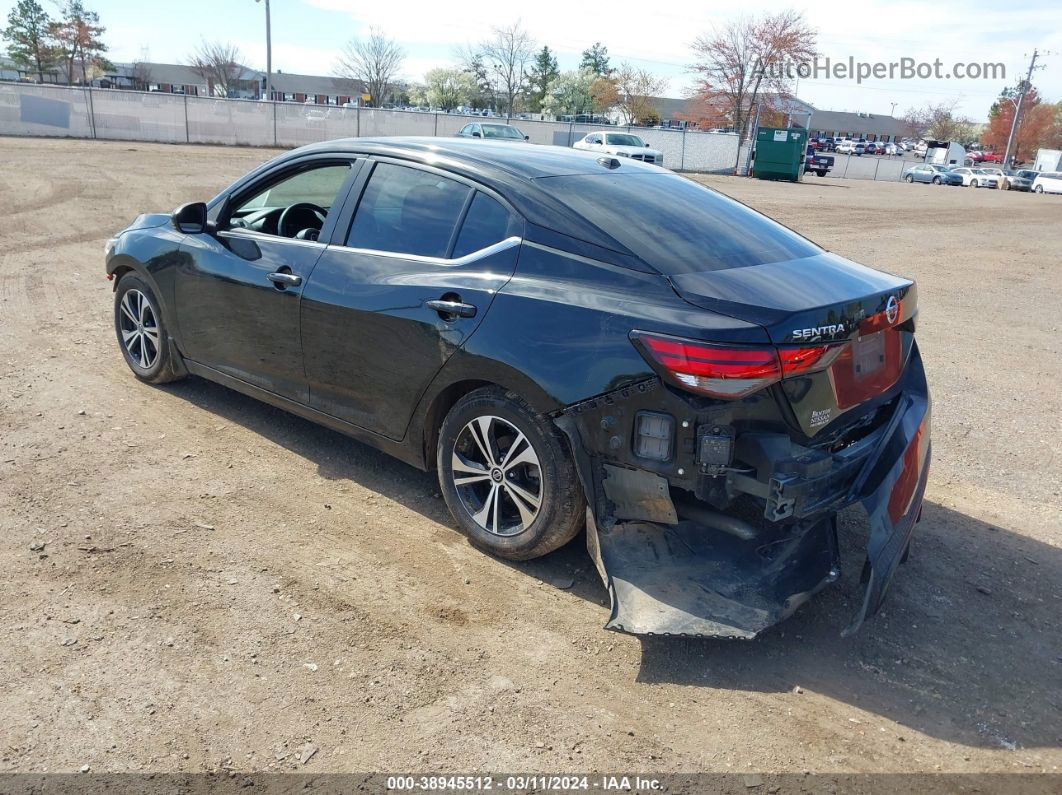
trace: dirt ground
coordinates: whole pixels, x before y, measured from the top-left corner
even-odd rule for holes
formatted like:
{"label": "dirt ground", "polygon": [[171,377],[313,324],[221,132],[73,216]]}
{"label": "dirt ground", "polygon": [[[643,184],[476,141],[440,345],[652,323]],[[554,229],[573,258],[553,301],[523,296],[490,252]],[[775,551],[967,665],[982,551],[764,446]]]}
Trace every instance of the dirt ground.
{"label": "dirt ground", "polygon": [[334,433],[197,378],[160,388],[136,382],[120,357],[113,334],[111,284],[104,277],[102,243],[139,213],[206,198],[273,153],[266,150],[0,138],[0,671],[0,771],[162,771],[253,770],[358,771],[726,771],[1057,772],[1062,764],[1062,455],[1062,197],[826,178],[788,185],[712,176],[704,181],[766,212],[843,256],[918,279],[921,311],[918,335],[933,393],[933,471],[911,561],[898,573],[883,612],[853,638],[838,637],[855,604],[865,519],[857,510],[845,514],[846,576],[781,626],[752,643],[639,638],[603,631],[607,599],[580,538],[539,562],[507,564],[478,553],[456,532],[432,478]]}

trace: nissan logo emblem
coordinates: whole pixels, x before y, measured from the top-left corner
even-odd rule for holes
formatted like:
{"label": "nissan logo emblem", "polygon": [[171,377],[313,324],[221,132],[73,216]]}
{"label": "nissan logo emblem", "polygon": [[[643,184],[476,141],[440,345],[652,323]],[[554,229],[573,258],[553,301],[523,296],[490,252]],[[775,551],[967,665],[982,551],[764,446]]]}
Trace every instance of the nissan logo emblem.
{"label": "nissan logo emblem", "polygon": [[885,310],[886,318],[889,324],[894,324],[897,320],[899,316],[899,302],[895,296],[890,296],[887,302]]}

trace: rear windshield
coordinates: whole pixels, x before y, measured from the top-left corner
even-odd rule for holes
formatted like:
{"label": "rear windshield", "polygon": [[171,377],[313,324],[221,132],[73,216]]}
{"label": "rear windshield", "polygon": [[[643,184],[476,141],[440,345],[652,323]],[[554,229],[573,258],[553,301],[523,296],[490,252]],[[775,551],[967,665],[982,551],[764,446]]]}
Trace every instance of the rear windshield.
{"label": "rear windshield", "polygon": [[736,201],[686,178],[673,174],[612,174],[541,177],[538,184],[650,265],[667,274],[689,273],[749,266],[815,256],[822,253],[822,249],[794,232]]}

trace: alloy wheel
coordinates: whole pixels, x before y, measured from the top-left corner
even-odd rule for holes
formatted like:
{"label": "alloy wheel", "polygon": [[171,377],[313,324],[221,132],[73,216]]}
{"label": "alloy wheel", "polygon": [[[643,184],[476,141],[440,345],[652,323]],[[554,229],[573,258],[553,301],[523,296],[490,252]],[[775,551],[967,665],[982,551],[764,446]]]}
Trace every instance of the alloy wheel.
{"label": "alloy wheel", "polygon": [[140,368],[146,370],[151,368],[158,359],[160,340],[159,325],[156,311],[147,296],[138,289],[130,289],[123,296],[120,302],[119,325],[122,343],[131,361]]}
{"label": "alloy wheel", "polygon": [[467,423],[457,436],[451,455],[452,478],[457,493],[469,515],[482,529],[499,536],[516,536],[531,526],[542,507],[543,496],[542,473],[538,455],[527,436],[509,421],[496,416],[480,416]]}

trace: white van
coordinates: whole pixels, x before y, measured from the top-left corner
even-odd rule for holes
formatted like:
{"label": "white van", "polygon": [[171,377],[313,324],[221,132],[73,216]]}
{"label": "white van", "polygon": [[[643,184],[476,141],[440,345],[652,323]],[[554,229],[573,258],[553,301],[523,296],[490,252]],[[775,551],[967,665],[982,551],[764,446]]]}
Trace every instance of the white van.
{"label": "white van", "polygon": [[1031,190],[1036,193],[1062,193],[1062,173],[1056,172],[1045,172],[1037,175],[1032,184]]}

